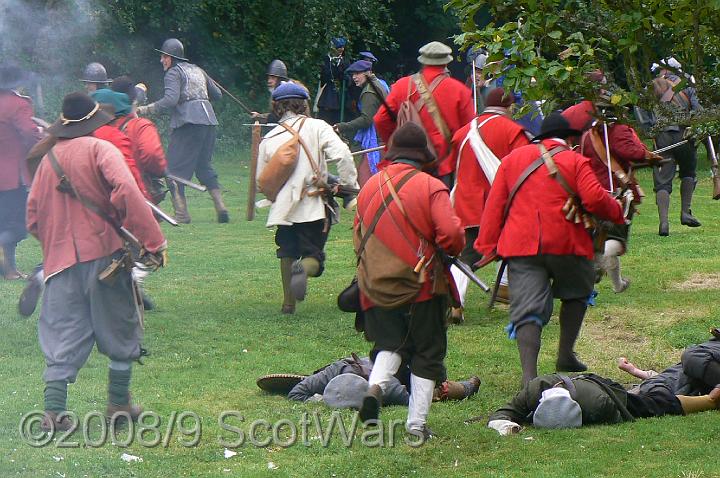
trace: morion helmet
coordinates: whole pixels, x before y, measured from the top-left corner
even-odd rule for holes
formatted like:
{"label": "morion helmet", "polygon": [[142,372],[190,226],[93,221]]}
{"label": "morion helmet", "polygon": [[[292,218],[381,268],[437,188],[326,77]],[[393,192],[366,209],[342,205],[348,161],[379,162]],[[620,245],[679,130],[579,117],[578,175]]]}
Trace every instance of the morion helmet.
{"label": "morion helmet", "polygon": [[154,49],[157,51],[179,60],[184,61],[189,61],[184,55],[184,47],[182,43],[178,39],[174,38],[170,38],[165,41],[160,49]]}
{"label": "morion helmet", "polygon": [[274,76],[278,77],[285,81],[288,81],[288,75],[287,68],[284,62],[278,59],[274,59],[268,66],[267,75]]}
{"label": "morion helmet", "polygon": [[105,68],[101,63],[93,62],[88,64],[83,72],[83,76],[79,81],[86,83],[91,83],[108,84],[112,82],[108,78],[107,73]]}

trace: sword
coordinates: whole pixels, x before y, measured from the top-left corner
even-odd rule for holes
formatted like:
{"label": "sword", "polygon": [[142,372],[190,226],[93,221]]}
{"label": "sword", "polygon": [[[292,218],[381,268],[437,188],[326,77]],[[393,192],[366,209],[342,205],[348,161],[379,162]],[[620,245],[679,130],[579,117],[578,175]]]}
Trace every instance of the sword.
{"label": "sword", "polygon": [[165,177],[172,181],[202,192],[208,191],[206,187],[192,182],[174,175],[170,174],[166,174]]}
{"label": "sword", "polygon": [[385,147],[385,145],[379,145],[381,146],[366,149],[358,151],[352,153],[353,156],[356,156],[372,152],[383,150]]}
{"label": "sword", "polygon": [[150,201],[146,199],[146,204],[148,204],[155,214],[159,217],[173,226],[178,227],[179,225],[176,220],[166,213],[156,205]]}
{"label": "sword", "polygon": [[47,129],[50,125],[49,123],[41,118],[37,117],[31,117],[31,120],[37,125],[44,129]]}

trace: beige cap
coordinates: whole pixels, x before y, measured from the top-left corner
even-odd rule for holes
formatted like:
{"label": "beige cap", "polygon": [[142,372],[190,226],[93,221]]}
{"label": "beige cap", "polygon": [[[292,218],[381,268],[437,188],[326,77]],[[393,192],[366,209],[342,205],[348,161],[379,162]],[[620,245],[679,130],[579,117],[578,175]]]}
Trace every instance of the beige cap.
{"label": "beige cap", "polygon": [[424,65],[445,65],[453,61],[452,50],[450,47],[440,42],[434,41],[425,45],[419,49],[420,56],[418,58],[419,62]]}

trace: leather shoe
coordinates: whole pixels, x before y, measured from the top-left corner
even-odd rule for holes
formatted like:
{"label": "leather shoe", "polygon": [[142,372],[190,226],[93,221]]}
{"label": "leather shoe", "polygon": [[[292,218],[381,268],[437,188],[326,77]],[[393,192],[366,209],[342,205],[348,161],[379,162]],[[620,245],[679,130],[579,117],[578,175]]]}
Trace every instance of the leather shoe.
{"label": "leather shoe", "polygon": [[573,352],[571,355],[563,357],[558,357],[556,364],[556,371],[573,372],[585,372],[588,368],[585,364],[578,359],[576,353]]}
{"label": "leather shoe", "polygon": [[378,420],[380,409],[382,405],[382,390],[379,385],[375,384],[370,386],[365,395],[359,412],[360,419],[364,423],[370,420]]}
{"label": "leather shoe", "polygon": [[126,421],[128,417],[134,422],[136,421],[143,411],[142,407],[138,405],[133,405],[130,400],[127,405],[118,405],[108,402],[106,410],[106,418],[110,423],[115,419],[118,424]]}
{"label": "leather shoe", "polygon": [[61,432],[67,431],[71,429],[73,425],[72,419],[68,415],[63,415],[61,419],[58,419],[59,412],[49,411],[45,411],[44,416],[41,422],[40,427],[42,431],[51,433],[60,431]]}

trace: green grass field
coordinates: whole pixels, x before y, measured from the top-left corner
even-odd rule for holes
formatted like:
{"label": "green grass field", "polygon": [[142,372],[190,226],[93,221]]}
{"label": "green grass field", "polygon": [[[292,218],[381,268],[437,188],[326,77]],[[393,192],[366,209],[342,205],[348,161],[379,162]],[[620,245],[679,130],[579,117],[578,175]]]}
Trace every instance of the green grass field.
{"label": "green grass field", "polygon": [[[63,443],[53,442],[41,448],[30,447],[19,434],[20,419],[28,412],[42,408],[42,374],[44,363],[36,338],[37,313],[27,320],[16,315],[15,308],[23,283],[0,281],[0,477],[161,477],[290,476],[352,477],[358,476],[629,477],[719,477],[716,452],[720,413],[714,412],[567,431],[526,430],[519,436],[499,437],[481,421],[465,424],[468,418],[486,415],[517,392],[520,376],[516,345],[503,334],[507,309],[486,310],[486,297],[477,290],[470,291],[466,324],[449,329],[448,371],[451,378],[460,379],[477,373],[483,381],[479,394],[463,402],[433,404],[428,424],[440,436],[417,449],[407,445],[399,427],[392,447],[388,430],[384,430],[385,446],[379,448],[377,436],[361,444],[362,427],[349,447],[336,431],[327,447],[315,437],[314,412],[326,429],[332,413],[322,405],[297,403],[262,393],[254,383],[261,374],[287,372],[307,373],[354,351],[365,355],[370,347],[353,329],[353,317],[336,309],[336,296],[354,274],[349,213],[332,231],[327,247],[328,260],[325,275],[310,282],[308,297],[293,317],[279,314],[282,296],[272,231],[265,228],[266,209],[252,222],[246,222],[247,158],[225,155],[217,160],[233,222],[218,226],[209,196],[189,191],[193,224],[174,229],[164,226],[170,245],[171,264],[148,280],[147,289],[157,302],[157,310],[147,314],[145,346],[153,353],[142,366],[135,366],[132,387],[135,400],[161,416],[159,431],[148,430],[123,448],[126,432],[98,447],[102,430],[97,417],[87,423],[88,438],[80,430]],[[718,202],[711,201],[709,171],[702,170],[693,210],[704,226],[693,230],[679,225],[679,190],[672,197],[670,238],[658,238],[654,199],[649,196],[633,226],[630,251],[623,260],[624,273],[633,281],[628,292],[615,296],[605,280],[599,287],[598,305],[590,309],[577,347],[580,357],[596,372],[628,384],[630,378],[616,368],[616,358],[624,354],[641,367],[660,369],[676,362],[683,347],[707,339],[709,326],[718,325],[719,245]],[[236,411],[244,418],[226,420],[248,435],[251,422],[260,419],[275,423],[284,418],[298,425],[306,411],[311,417],[307,440],[288,447],[244,444],[228,459],[221,441],[238,437],[217,422],[223,411]],[[104,412],[108,360],[95,352],[69,391],[69,407],[83,417],[94,411]],[[559,329],[555,318],[544,331],[540,373],[552,372]],[[192,412],[202,419],[197,445],[184,447],[194,436],[192,416],[168,436],[166,428],[172,413]],[[19,265],[28,272],[41,258],[38,242],[30,238],[19,246]],[[383,420],[404,420],[407,410],[395,407],[383,410]],[[651,179],[647,170],[641,177],[646,191],[652,197]],[[279,441],[289,441],[289,424],[279,429]],[[123,452],[143,458],[141,462],[123,462]],[[339,415],[349,426],[354,414],[346,410]],[[259,439],[272,435],[261,427]],[[490,282],[491,267],[481,275]],[[168,445],[148,446],[155,439]]]}

